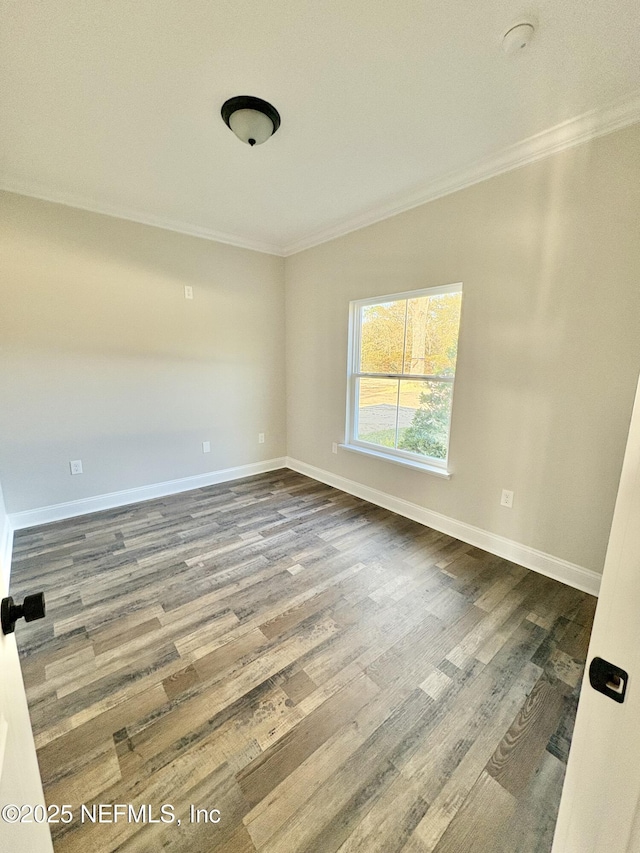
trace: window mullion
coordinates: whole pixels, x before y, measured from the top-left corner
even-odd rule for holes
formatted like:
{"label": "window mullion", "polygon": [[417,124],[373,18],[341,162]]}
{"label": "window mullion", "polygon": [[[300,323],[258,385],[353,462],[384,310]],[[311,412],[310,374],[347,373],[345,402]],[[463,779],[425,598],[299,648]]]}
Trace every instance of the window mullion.
{"label": "window mullion", "polygon": [[394,379],[400,379],[418,381],[427,381],[434,382],[453,383],[456,375],[443,376],[423,374],[407,374],[385,373],[356,373],[355,375],[361,378]]}
{"label": "window mullion", "polygon": [[[407,339],[408,317],[408,300],[405,300],[405,312],[403,338],[403,343],[402,360],[400,374],[404,374],[405,366]],[[395,439],[394,448],[398,450],[399,420],[400,382],[402,381],[398,377],[397,382],[396,418],[395,433]]]}
{"label": "window mullion", "polygon": [[405,302],[405,315],[404,326],[403,345],[402,362],[401,367],[400,374],[404,374],[405,372],[406,346],[407,340],[408,311],[408,299]]}
{"label": "window mullion", "polygon": [[399,408],[400,386],[400,380],[398,377],[397,382],[397,387],[396,412],[395,437],[394,448],[397,449],[398,447],[398,439],[399,417]]}

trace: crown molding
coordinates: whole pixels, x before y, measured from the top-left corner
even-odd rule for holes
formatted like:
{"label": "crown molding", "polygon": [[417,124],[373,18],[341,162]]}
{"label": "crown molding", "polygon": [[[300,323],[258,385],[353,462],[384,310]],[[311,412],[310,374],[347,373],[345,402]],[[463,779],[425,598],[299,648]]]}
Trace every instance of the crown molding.
{"label": "crown molding", "polygon": [[325,228],[317,229],[298,239],[284,245],[269,243],[143,212],[97,202],[87,198],[48,188],[43,185],[6,176],[0,176],[0,189],[6,191],[92,212],[268,254],[286,257],[345,235],[496,176],[629,126],[640,121],[640,92],[636,92],[603,108],[591,110],[505,148],[464,168],[413,187],[410,191],[391,197],[352,216],[347,217]]}
{"label": "crown molding", "polygon": [[80,196],[51,189],[39,184],[13,178],[9,176],[0,176],[0,190],[95,213],[138,223],[230,245],[236,247],[273,255],[282,256],[282,247],[278,245],[250,239],[244,237],[210,229],[201,226],[148,213],[94,201]]}
{"label": "crown molding", "polygon": [[426,203],[453,193],[496,176],[629,126],[640,121],[640,92],[636,91],[633,95],[603,108],[595,109],[556,125],[480,160],[468,167],[431,180],[404,193],[388,199],[354,216],[343,219],[329,227],[315,231],[284,246],[283,255],[287,257],[389,218]]}

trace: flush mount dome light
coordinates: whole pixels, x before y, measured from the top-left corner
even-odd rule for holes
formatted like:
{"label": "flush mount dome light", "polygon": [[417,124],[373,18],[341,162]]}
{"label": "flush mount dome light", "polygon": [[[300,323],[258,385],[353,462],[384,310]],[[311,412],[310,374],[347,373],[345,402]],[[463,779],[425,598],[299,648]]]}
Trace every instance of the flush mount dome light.
{"label": "flush mount dome light", "polygon": [[530,44],[535,32],[535,27],[533,23],[529,21],[521,21],[512,25],[504,34],[502,38],[502,44],[504,52],[508,54],[514,54],[524,49]]}
{"label": "flush mount dome light", "polygon": [[259,98],[251,96],[236,96],[226,101],[221,108],[221,115],[226,124],[235,134],[242,141],[251,146],[262,144],[276,132],[280,125],[280,116],[277,110],[269,103]]}

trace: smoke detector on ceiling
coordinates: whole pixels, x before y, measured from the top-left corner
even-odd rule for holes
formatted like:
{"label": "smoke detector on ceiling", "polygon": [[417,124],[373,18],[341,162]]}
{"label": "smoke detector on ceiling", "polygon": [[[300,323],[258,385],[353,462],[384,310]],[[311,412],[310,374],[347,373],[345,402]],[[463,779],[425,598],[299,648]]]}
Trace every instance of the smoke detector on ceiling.
{"label": "smoke detector on ceiling", "polygon": [[502,40],[503,51],[508,54],[514,54],[519,52],[527,47],[531,41],[535,32],[535,28],[534,24],[528,21],[520,21],[510,27],[504,34]]}

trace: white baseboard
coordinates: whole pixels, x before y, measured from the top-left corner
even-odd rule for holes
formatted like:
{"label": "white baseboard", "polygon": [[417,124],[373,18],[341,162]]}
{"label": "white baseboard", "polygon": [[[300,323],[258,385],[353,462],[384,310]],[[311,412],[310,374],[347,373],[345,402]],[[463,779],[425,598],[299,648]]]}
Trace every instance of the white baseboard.
{"label": "white baseboard", "polygon": [[515,563],[593,595],[598,596],[601,578],[598,573],[554,556],[493,533],[446,516],[413,503],[289,457],[286,458],[286,466],[290,469],[408,518]]}
{"label": "white baseboard", "polygon": [[13,531],[104,510],[123,506],[272,471],[285,467],[480,548],[501,557],[593,595],[598,596],[601,578],[598,573],[554,556],[394,496],[292,458],[285,457],[164,482],[10,514],[9,522],[0,538],[0,559],[7,588],[10,569]]}
{"label": "white baseboard", "polygon": [[83,515],[103,510],[115,508],[229,481],[240,479],[286,467],[285,458],[277,458],[269,460],[149,485],[86,498],[9,514],[11,529],[17,530]]}

